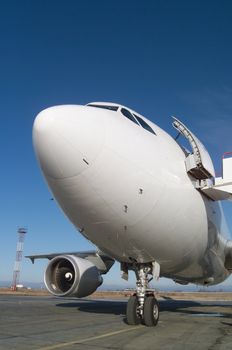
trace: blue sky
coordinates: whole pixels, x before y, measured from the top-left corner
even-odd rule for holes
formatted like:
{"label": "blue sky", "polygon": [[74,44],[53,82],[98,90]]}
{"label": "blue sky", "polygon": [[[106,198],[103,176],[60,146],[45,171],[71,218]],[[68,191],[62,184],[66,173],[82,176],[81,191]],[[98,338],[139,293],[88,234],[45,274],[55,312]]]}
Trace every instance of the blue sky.
{"label": "blue sky", "polygon": [[[175,134],[171,126],[171,115],[176,115],[192,128],[208,149],[214,161],[216,169],[220,170],[220,160],[223,152],[232,150],[231,132],[232,128],[232,44],[232,1],[168,1],[109,1],[104,0],[94,1],[53,1],[8,1],[0,2],[0,89],[1,111],[0,115],[1,127],[0,149],[1,159],[1,199],[0,203],[1,223],[0,280],[11,280],[15,254],[17,228],[22,225],[28,228],[25,244],[25,254],[88,249],[92,247],[75,229],[62,214],[55,202],[50,200],[51,196],[40,173],[34,156],[31,139],[31,132],[33,121],[37,113],[48,106],[59,104],[85,104],[92,101],[109,101],[125,104],[144,115],[169,132]],[[23,259],[21,280],[42,281],[45,262],[38,262],[33,266]],[[106,283],[120,283],[117,265],[106,279]],[[231,205],[227,203],[225,209],[230,227],[232,226]]]}

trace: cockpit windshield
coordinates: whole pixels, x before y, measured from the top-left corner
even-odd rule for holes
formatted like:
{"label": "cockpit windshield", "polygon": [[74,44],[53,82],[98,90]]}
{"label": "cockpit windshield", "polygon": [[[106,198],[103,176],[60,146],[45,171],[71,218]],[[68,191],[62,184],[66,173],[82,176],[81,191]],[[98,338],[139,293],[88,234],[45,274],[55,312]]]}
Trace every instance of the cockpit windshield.
{"label": "cockpit windshield", "polygon": [[119,107],[117,106],[104,105],[92,104],[88,104],[87,106],[99,108],[106,109],[113,111],[117,111]]}
{"label": "cockpit windshield", "polygon": [[122,106],[117,106],[117,105],[99,102],[94,102],[96,103],[90,103],[85,106],[90,107],[105,109],[116,112],[120,109],[121,114],[131,121],[139,126],[140,126],[151,133],[157,136],[157,135],[153,129],[147,123],[147,122],[132,111],[130,111],[126,108]]}
{"label": "cockpit windshield", "polygon": [[121,112],[124,116],[138,125],[139,125],[138,121],[137,121],[130,111],[124,108],[121,108]]}
{"label": "cockpit windshield", "polygon": [[135,114],[133,114],[136,118],[142,127],[148,131],[156,135],[156,134],[152,128],[141,118]]}

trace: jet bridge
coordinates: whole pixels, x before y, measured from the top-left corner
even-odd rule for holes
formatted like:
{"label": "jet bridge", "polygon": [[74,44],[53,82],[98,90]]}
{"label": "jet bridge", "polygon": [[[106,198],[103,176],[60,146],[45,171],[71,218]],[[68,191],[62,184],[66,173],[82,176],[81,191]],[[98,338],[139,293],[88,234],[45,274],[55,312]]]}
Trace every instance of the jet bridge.
{"label": "jet bridge", "polygon": [[173,127],[177,129],[179,133],[183,135],[188,141],[192,149],[192,153],[188,154],[185,161],[186,169],[187,173],[191,175],[195,180],[195,187],[206,195],[211,199],[215,201],[220,200],[232,200],[232,152],[228,152],[223,155],[222,162],[222,177],[215,177],[215,173],[213,163],[211,158],[208,152],[204,146],[201,142],[181,121],[174,117]]}

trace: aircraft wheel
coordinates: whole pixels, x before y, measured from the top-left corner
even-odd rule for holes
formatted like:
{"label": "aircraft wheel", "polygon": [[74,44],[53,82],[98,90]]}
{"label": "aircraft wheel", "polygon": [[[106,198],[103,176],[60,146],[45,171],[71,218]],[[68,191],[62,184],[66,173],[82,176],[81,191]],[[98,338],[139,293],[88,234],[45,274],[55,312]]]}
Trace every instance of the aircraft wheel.
{"label": "aircraft wheel", "polygon": [[158,322],[159,318],[159,307],[157,301],[154,296],[149,296],[145,298],[144,305],[143,320],[145,325],[150,327],[152,326],[156,326]]}
{"label": "aircraft wheel", "polygon": [[139,313],[139,305],[138,300],[136,296],[131,296],[128,301],[127,306],[126,315],[127,323],[130,325],[138,325],[141,321],[141,319]]}

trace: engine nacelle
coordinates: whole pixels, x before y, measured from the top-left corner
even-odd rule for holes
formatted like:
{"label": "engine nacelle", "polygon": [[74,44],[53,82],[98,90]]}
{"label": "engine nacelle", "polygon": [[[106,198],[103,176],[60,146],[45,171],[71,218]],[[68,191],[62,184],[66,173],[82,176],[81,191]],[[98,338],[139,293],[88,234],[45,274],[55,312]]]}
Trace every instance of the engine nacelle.
{"label": "engine nacelle", "polygon": [[79,297],[83,297],[87,296],[91,294],[102,284],[103,280],[97,268],[94,264],[89,261],[73,255],[62,255],[54,258],[50,261],[46,269],[44,276],[44,280],[46,287],[50,293],[56,296],[64,297],[69,296]]}

